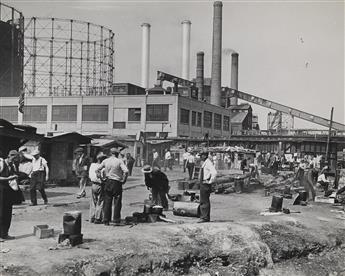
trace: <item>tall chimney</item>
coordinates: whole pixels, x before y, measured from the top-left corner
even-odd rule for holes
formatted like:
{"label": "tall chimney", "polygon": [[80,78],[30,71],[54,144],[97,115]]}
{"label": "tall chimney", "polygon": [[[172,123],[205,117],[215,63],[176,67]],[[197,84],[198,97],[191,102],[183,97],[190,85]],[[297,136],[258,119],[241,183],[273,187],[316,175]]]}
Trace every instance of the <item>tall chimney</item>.
{"label": "tall chimney", "polygon": [[187,20],[183,20],[181,24],[182,24],[182,78],[185,79],[189,80],[190,66],[190,46],[191,26],[191,21]]}
{"label": "tall chimney", "polygon": [[142,50],[141,79],[141,86],[146,89],[149,88],[149,82],[150,52],[150,24],[146,23],[141,24],[142,30]]}
{"label": "tall chimney", "polygon": [[[231,56],[231,82],[230,87],[234,89],[238,90],[238,64],[239,54],[237,53],[232,53]],[[238,105],[238,99],[237,97],[233,97],[231,98],[230,99],[230,104],[231,106]]]}
{"label": "tall chimney", "polygon": [[222,41],[222,7],[223,5],[221,1],[215,1],[213,7],[214,5],[213,26],[213,33],[212,56],[212,61],[211,84],[211,95],[210,100],[211,104],[221,106],[221,75]]}
{"label": "tall chimney", "polygon": [[196,75],[196,86],[198,89],[198,100],[203,100],[204,98],[204,52],[198,52],[197,55]]}

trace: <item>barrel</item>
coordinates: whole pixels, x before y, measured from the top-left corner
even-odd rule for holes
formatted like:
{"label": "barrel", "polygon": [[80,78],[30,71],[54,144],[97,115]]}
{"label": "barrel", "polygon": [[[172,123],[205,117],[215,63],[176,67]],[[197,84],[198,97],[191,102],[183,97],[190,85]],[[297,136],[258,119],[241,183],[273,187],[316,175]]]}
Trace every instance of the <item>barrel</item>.
{"label": "barrel", "polygon": [[274,212],[278,212],[282,210],[283,198],[282,196],[275,196],[275,194],[272,198],[272,201],[270,210]]}
{"label": "barrel", "polygon": [[63,216],[63,224],[64,234],[75,235],[80,235],[81,233],[81,212],[79,211],[72,211],[68,212],[65,212]]}
{"label": "barrel", "polygon": [[174,202],[173,210],[173,214],[178,216],[195,217],[199,217],[199,211],[198,213],[199,203],[191,202]]}

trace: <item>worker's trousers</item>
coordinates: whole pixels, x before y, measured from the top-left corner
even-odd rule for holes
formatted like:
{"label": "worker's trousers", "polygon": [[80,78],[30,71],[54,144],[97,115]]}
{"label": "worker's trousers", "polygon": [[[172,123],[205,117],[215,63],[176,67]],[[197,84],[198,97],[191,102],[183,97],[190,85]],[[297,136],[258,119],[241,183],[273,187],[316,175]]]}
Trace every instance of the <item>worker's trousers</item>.
{"label": "worker's trousers", "polygon": [[121,219],[122,197],[122,183],[119,181],[109,179],[105,181],[104,194],[104,198],[103,209],[104,217],[103,221],[106,222],[110,222],[112,217],[112,204],[114,198],[114,209],[113,220],[118,223]]}
{"label": "worker's trousers", "polygon": [[102,183],[94,183],[96,182],[92,183],[91,193],[90,208],[90,221],[95,221],[93,220],[102,221],[103,217],[103,188],[101,184]]}
{"label": "worker's trousers", "polygon": [[7,237],[11,222],[12,216],[12,196],[11,198],[12,192],[13,192],[9,186],[6,187],[2,186],[1,187],[2,183],[0,183],[0,238],[5,238]]}
{"label": "worker's trousers", "polygon": [[211,208],[210,199],[211,189],[211,185],[204,182],[202,183],[200,183],[200,219],[201,219],[205,221],[210,221],[210,212]]}

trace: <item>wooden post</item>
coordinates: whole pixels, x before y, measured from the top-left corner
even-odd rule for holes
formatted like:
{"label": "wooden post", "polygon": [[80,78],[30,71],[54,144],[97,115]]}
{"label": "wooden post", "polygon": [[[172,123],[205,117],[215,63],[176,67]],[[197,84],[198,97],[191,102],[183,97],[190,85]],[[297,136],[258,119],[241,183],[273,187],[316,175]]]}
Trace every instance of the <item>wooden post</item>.
{"label": "wooden post", "polygon": [[332,107],[331,111],[331,115],[330,120],[328,136],[327,140],[326,151],[326,161],[328,162],[328,166],[330,166],[330,159],[329,157],[330,153],[329,155],[330,147],[330,138],[332,129],[333,115],[334,107]]}

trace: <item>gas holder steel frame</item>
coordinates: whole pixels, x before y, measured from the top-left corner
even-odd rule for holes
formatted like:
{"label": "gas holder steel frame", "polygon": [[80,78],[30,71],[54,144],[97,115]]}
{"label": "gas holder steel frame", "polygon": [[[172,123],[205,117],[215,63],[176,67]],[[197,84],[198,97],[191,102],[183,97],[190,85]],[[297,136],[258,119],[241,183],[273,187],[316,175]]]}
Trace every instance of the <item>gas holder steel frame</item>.
{"label": "gas holder steel frame", "polygon": [[24,36],[24,86],[26,96],[79,96],[108,95],[112,88],[113,80],[114,33],[109,29],[102,26],[77,20],[67,19],[33,17],[26,20]]}

